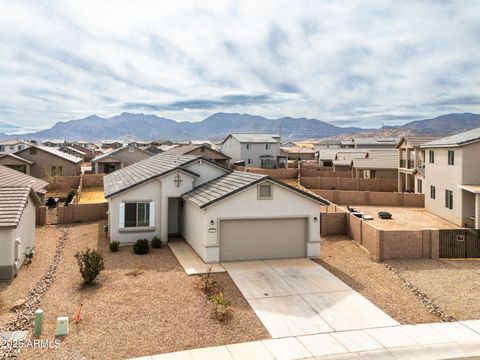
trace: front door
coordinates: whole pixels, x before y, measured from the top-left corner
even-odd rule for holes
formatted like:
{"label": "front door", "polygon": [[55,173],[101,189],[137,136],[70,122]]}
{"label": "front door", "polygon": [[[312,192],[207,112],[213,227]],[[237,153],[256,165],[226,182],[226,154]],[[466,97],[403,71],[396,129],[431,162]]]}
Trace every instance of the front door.
{"label": "front door", "polygon": [[168,198],[168,232],[169,236],[175,236],[181,234],[181,198],[175,198]]}

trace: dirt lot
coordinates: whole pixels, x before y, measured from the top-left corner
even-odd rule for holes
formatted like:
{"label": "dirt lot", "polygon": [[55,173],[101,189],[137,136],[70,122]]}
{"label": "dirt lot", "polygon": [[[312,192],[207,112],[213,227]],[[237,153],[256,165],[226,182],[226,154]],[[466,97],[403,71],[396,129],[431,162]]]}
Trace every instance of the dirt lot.
{"label": "dirt lot", "polygon": [[[200,289],[198,277],[188,277],[168,248],[154,249],[150,254],[141,256],[133,254],[131,247],[125,247],[116,253],[110,253],[102,234],[103,223],[74,225],[70,230],[64,253],[57,271],[57,278],[39,306],[45,311],[43,339],[54,339],[55,317],[67,315],[70,319],[70,334],[63,339],[60,348],[24,350],[19,358],[26,359],[56,359],[63,358],[112,359],[128,358],[187,349],[270,338],[267,332],[227,274],[214,274],[215,278],[224,289],[225,296],[232,301],[233,318],[225,323],[220,323],[212,317],[211,309]],[[106,268],[99,277],[96,285],[83,287],[74,254],[88,247],[101,249],[105,254]],[[82,318],[79,324],[74,321],[79,305],[83,304]]]}
{"label": "dirt lot", "polygon": [[404,324],[411,324],[441,321],[438,317],[432,315],[414,294],[404,285],[402,281],[383,265],[373,261],[368,254],[351,240],[344,236],[331,236],[321,238],[321,258],[318,262],[354,289],[378,306],[388,314],[398,321]]}
{"label": "dirt lot", "polygon": [[80,201],[78,201],[82,204],[89,203],[99,203],[106,202],[106,200],[104,196],[104,188],[102,187],[86,187],[88,188],[83,188],[81,192]]}
{"label": "dirt lot", "polygon": [[398,270],[402,276],[414,285],[425,294],[448,315],[453,317],[458,320],[480,319],[480,261],[446,260],[438,260],[425,259],[421,260],[390,260],[385,262]]}
{"label": "dirt lot", "polygon": [[[375,227],[388,230],[418,230],[428,228],[446,229],[459,227],[454,224],[437,216],[422,208],[393,207],[375,206],[361,206],[354,206],[354,208],[366,214],[372,215],[374,219],[368,221]],[[392,220],[381,220],[377,215],[379,211],[389,211],[392,215]]]}

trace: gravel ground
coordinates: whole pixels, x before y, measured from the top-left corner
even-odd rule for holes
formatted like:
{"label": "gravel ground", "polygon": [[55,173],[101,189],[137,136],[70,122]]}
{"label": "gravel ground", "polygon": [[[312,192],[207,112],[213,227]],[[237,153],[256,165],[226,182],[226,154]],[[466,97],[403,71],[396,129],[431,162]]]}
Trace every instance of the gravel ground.
{"label": "gravel ground", "polygon": [[4,324],[11,321],[15,318],[15,314],[10,311],[12,305],[20,300],[24,299],[29,290],[34,287],[35,283],[44,275],[53,257],[54,252],[57,239],[61,236],[61,231],[54,227],[46,227],[36,227],[36,241],[34,258],[30,264],[24,264],[17,276],[12,282],[0,282],[0,324]]}
{"label": "gravel ground", "polygon": [[480,319],[480,261],[462,261],[422,259],[424,260],[389,260],[385,263],[395,268],[401,275],[404,278],[414,285],[425,294],[449,316],[459,320]]}
{"label": "gravel ground", "polygon": [[[376,206],[367,206],[360,205],[352,207],[362,212],[372,215],[374,219],[367,221],[377,228],[389,230],[419,230],[429,228],[447,229],[454,228],[458,228],[458,226],[431,213],[423,208],[394,207]],[[392,215],[392,219],[386,220],[378,218],[378,211],[389,211]]]}
{"label": "gravel ground", "polygon": [[[111,253],[108,249],[102,234],[103,222],[72,226],[63,256],[57,271],[57,279],[40,304],[45,313],[43,339],[54,339],[55,317],[67,315],[70,319],[70,334],[63,339],[60,348],[42,349],[25,349],[19,358],[30,359],[61,359],[65,358],[108,359],[121,359],[189,349],[270,338],[267,332],[227,274],[214,274],[215,278],[224,289],[224,295],[232,301],[233,317],[228,323],[220,323],[212,317],[211,309],[200,289],[198,277],[188,277],[168,248],[153,249],[150,254],[142,256],[133,254],[131,247],[124,247],[117,253]],[[101,249],[105,254],[106,268],[99,277],[96,286],[83,287],[74,254],[88,247]],[[76,311],[83,303],[82,320],[78,325],[74,322]]]}
{"label": "gravel ground", "polygon": [[389,270],[381,264],[374,262],[367,253],[351,240],[344,236],[331,236],[321,238],[321,259],[317,262],[375,304],[393,318],[403,324],[411,324],[441,321],[438,317],[430,313],[417,297]]}

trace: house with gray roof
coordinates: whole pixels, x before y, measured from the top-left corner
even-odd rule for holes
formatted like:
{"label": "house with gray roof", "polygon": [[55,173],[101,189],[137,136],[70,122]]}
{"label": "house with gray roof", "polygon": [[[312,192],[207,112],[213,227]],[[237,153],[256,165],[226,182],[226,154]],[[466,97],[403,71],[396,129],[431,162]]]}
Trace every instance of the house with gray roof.
{"label": "house with gray roof", "polygon": [[253,134],[235,133],[227,136],[222,142],[219,150],[231,158],[233,163],[242,165],[247,167],[268,168],[278,168],[287,166],[286,155],[282,154],[280,149],[281,137],[275,134]]}
{"label": "house with gray roof", "polygon": [[27,254],[32,253],[35,243],[35,221],[36,207],[40,204],[40,200],[32,186],[25,186],[21,184],[15,185],[4,184],[0,183],[0,281],[10,280],[13,279],[26,259]]}
{"label": "house with gray roof", "polygon": [[216,263],[220,261],[281,258],[286,257],[318,257],[320,252],[320,205],[329,205],[326,200],[264,175],[233,171],[198,155],[172,155],[160,153],[104,176],[104,190],[109,208],[108,224],[110,240],[132,245],[137,239],[158,237],[165,243],[172,237],[182,237],[206,263]]}
{"label": "house with gray roof", "polygon": [[398,149],[369,149],[365,158],[355,158],[352,162],[352,168],[354,178],[379,179],[398,179]]}
{"label": "house with gray roof", "polygon": [[192,144],[188,145],[177,146],[170,149],[165,152],[166,154],[175,156],[182,155],[195,155],[203,157],[217,164],[227,167],[229,167],[230,163],[230,157],[220,151],[213,149],[207,145],[197,145]]}
{"label": "house with gray roof", "polygon": [[128,145],[102,154],[91,160],[92,168],[96,174],[108,174],[145,159],[153,155],[152,153],[134,145]]}
{"label": "house with gray roof", "polygon": [[48,182],[23,173],[11,168],[7,166],[0,165],[0,186],[7,187],[17,186],[24,187],[31,187],[43,204],[45,196],[47,192]]}
{"label": "house with gray roof", "polygon": [[462,227],[473,227],[480,230],[480,168],[479,164],[480,144],[480,127],[465,132],[423,143],[419,147],[425,151],[426,158],[425,163],[425,205],[426,209]]}

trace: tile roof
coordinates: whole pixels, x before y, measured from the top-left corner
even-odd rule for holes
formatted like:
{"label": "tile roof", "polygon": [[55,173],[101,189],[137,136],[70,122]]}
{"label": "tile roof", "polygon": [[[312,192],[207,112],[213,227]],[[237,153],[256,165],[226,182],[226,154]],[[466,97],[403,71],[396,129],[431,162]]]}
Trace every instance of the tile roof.
{"label": "tile roof", "polygon": [[450,136],[442,138],[420,145],[421,148],[437,147],[460,146],[469,143],[473,142],[480,141],[480,128],[477,128],[463,132]]}
{"label": "tile roof", "polygon": [[178,169],[188,172],[194,175],[194,173],[186,169],[182,169],[182,167],[199,159],[203,159],[202,157],[190,155],[178,156],[172,156],[164,153],[160,153],[116,171],[104,177],[104,189],[105,197],[107,198],[127,190],[140,184]]}
{"label": "tile roof", "polygon": [[362,138],[356,137],[352,140],[355,144],[368,145],[388,144],[392,144],[395,145],[399,142],[399,138],[393,138],[395,137],[387,138]]}
{"label": "tile roof", "polygon": [[[248,133],[235,133],[229,135],[236,139],[238,141],[242,143],[248,142],[249,143],[279,143],[280,141],[280,136],[275,134],[268,134]],[[228,137],[227,135],[227,137],[224,141],[229,138]]]}
{"label": "tile roof", "polygon": [[294,154],[315,154],[317,151],[313,149],[302,147],[297,147],[282,147],[281,148],[285,153]]}
{"label": "tile roof", "polygon": [[[126,145],[119,148],[115,149],[111,151],[106,152],[98,156],[91,160],[91,163],[93,163],[97,162],[102,159],[119,153],[122,152],[130,147],[129,145]],[[134,147],[134,151],[140,151],[145,153],[149,155],[152,155],[152,153],[140,148],[136,147]],[[118,157],[119,159],[121,158],[119,157]]]}
{"label": "tile roof", "polygon": [[0,165],[0,186],[5,187],[17,186],[26,187],[31,187],[36,193],[43,194],[47,192],[46,187],[47,189],[48,183],[47,182],[29,175],[24,174],[21,172],[10,168],[6,166]]}
{"label": "tile roof", "polygon": [[15,153],[19,156],[25,151],[33,147],[41,151],[43,151],[51,154],[73,163],[75,164],[81,162],[83,162],[83,159],[79,157],[72,155],[51,147],[34,145],[35,146],[30,146],[25,149],[18,151]]}
{"label": "tile roof", "polygon": [[10,157],[19,161],[25,162],[26,163],[32,165],[34,164],[34,162],[27,159],[25,159],[13,153],[8,153],[10,154],[6,154],[0,155],[0,159],[6,157]]}
{"label": "tile roof", "polygon": [[353,159],[353,167],[359,169],[398,169],[398,149],[375,149],[368,151],[368,157],[360,159]]}
{"label": "tile roof", "polygon": [[418,147],[423,144],[426,143],[439,139],[439,137],[416,136],[415,136],[404,136],[399,142],[397,146],[399,146],[401,141],[405,139],[408,143],[414,147]]}
{"label": "tile roof", "polygon": [[267,180],[289,189],[320,203],[326,205],[330,204],[327,200],[294,187],[265,175],[236,171],[232,172],[201,185],[186,193],[182,197],[186,200],[191,202],[201,208],[205,208],[217,202],[263,181]]}
{"label": "tile roof", "polygon": [[182,146],[177,146],[172,148],[165,151],[165,154],[176,156],[181,155],[185,155],[194,150],[203,147],[217,153],[222,156],[226,159],[230,159],[230,157],[217,150],[213,149],[208,146],[202,145],[184,145]]}
{"label": "tile roof", "polygon": [[0,186],[0,227],[16,227],[20,220],[24,209],[30,196],[38,203],[38,199],[33,191],[31,187]]}
{"label": "tile roof", "polygon": [[338,153],[340,153],[340,158],[346,157],[350,158],[359,157],[365,157],[367,152],[366,148],[365,150],[359,149],[354,149],[336,148],[332,149],[326,148],[328,149],[318,149],[319,153],[319,159],[322,160],[332,160],[336,159]]}

